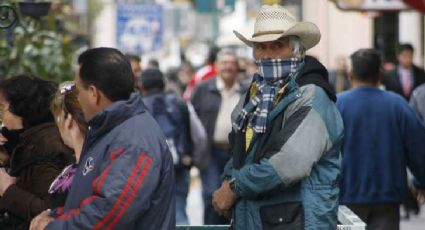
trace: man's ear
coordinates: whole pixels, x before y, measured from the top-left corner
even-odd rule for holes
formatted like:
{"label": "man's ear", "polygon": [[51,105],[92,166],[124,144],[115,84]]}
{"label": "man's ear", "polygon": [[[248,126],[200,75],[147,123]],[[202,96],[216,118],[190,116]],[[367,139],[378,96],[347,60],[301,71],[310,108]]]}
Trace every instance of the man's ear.
{"label": "man's ear", "polygon": [[353,73],[352,70],[350,70],[348,76],[348,78],[351,84],[352,84],[355,78]]}
{"label": "man's ear", "polygon": [[92,85],[91,84],[88,88],[90,99],[90,103],[93,105],[99,105],[101,100],[102,95],[100,91],[98,90],[96,86]]}
{"label": "man's ear", "polygon": [[146,91],[144,87],[143,88],[143,84],[139,82],[138,84],[138,88],[139,92],[141,95],[145,95]]}

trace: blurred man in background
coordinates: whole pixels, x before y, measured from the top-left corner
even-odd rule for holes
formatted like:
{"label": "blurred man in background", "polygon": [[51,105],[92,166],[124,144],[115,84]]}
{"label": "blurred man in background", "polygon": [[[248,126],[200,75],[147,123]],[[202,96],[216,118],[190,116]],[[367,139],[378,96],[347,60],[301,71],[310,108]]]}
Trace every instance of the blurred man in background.
{"label": "blurred man in background", "polygon": [[407,100],[411,99],[410,98],[411,94],[416,87],[425,82],[425,74],[424,70],[414,65],[413,60],[414,50],[412,44],[400,44],[397,51],[397,58],[398,64],[394,70],[388,73],[384,76],[383,83],[386,89],[387,90],[392,91],[400,95]]}
{"label": "blurred man in background", "polygon": [[208,151],[204,153],[200,166],[204,204],[204,224],[224,224],[229,222],[218,215],[214,210],[212,204],[212,194],[219,186],[221,182],[220,176],[224,169],[225,164],[231,157],[230,145],[228,139],[228,134],[231,130],[231,112],[239,100],[243,92],[241,87],[237,81],[239,75],[238,59],[235,53],[228,51],[220,51],[217,55],[216,67],[218,76],[201,83],[194,90],[191,101],[195,110],[204,126],[207,132],[208,144]]}
{"label": "blurred man in background", "polygon": [[406,192],[406,166],[410,169],[417,180],[415,185],[417,189],[425,189],[425,128],[417,116],[402,97],[393,93],[383,91],[378,88],[382,74],[382,68],[381,57],[377,51],[370,49],[357,50],[351,57],[352,67],[350,74],[350,80],[354,88],[338,95],[337,106],[343,118],[345,129],[342,156],[342,180],[340,186],[340,203],[346,205],[366,223],[368,229],[399,230],[400,213],[399,207],[404,199]]}
{"label": "blurred man in background", "polygon": [[126,54],[126,56],[128,59],[131,65],[135,86],[136,89],[137,85],[137,81],[140,76],[140,75],[142,71],[141,63],[141,59],[140,56],[132,54]]}

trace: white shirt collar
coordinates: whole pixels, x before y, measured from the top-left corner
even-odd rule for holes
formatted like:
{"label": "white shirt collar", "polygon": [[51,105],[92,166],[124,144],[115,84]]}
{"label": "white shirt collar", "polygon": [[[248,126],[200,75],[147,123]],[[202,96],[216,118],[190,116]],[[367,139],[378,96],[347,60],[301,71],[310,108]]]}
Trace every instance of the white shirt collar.
{"label": "white shirt collar", "polygon": [[[217,75],[216,86],[219,91],[221,91],[225,90],[225,84],[222,78],[218,76]],[[232,87],[231,89],[225,91],[234,91],[232,92],[240,90],[240,86],[241,87],[238,81],[235,81],[235,82]]]}

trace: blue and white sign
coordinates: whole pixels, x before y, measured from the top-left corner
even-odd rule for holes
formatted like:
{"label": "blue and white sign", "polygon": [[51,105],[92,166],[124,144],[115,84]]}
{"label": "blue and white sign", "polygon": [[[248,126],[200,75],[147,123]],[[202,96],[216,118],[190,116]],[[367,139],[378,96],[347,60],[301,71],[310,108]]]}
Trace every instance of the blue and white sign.
{"label": "blue and white sign", "polygon": [[163,10],[161,5],[153,4],[117,4],[117,24],[116,37],[117,47],[122,51],[137,54],[141,54],[159,49],[162,47],[163,33]]}

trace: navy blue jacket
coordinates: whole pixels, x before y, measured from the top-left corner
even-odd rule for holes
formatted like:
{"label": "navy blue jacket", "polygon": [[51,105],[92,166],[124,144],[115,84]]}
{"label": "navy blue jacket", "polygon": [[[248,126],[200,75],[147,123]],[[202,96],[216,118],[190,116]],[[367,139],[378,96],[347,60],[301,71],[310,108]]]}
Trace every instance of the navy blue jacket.
{"label": "navy blue jacket", "polygon": [[133,93],[128,101],[117,101],[100,112],[90,121],[78,169],[72,186],[63,209],[54,210],[55,221],[48,225],[46,229],[162,229],[175,229],[174,171],[173,162],[164,137],[160,128],[151,116],[146,110],[141,98],[137,93]]}
{"label": "navy blue jacket", "polygon": [[340,186],[340,202],[344,204],[391,203],[399,203],[403,200],[406,188],[406,166],[410,168],[413,174],[423,186],[425,182],[425,129],[418,117],[401,96],[391,92],[386,92],[374,87],[358,87],[338,95],[337,106],[341,113],[344,124],[344,138],[342,154],[342,178]]}

